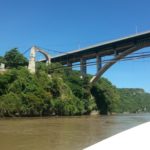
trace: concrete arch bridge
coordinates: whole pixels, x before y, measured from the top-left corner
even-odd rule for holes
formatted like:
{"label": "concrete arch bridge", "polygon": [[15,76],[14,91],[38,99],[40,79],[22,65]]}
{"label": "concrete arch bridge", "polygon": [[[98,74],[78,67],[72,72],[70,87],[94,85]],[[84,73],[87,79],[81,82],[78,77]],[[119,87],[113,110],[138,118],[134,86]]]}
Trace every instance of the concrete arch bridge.
{"label": "concrete arch bridge", "polygon": [[[29,68],[31,71],[31,68],[35,67],[33,62],[35,61],[34,58],[34,52],[37,51],[38,51],[44,54],[48,63],[58,62],[64,65],[69,65],[67,66],[71,67],[73,63],[80,62],[80,70],[83,76],[86,75],[87,65],[87,60],[96,58],[97,73],[93,77],[90,82],[93,83],[97,81],[103,74],[106,71],[113,65],[128,55],[140,49],[150,46],[150,31],[146,32],[145,32],[126,37],[111,41],[103,43],[76,50],[68,52],[64,54],[53,57],[50,57],[47,53],[42,50],[32,46],[30,58]],[[102,64],[102,58],[106,56],[113,56],[113,58],[112,60],[107,62],[103,67]]]}

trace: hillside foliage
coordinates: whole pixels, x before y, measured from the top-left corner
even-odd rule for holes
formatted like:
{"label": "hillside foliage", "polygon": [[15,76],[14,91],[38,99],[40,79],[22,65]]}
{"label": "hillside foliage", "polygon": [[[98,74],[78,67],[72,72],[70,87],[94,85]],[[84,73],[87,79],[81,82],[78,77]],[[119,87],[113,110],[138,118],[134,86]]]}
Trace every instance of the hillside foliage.
{"label": "hillside foliage", "polygon": [[143,89],[137,89],[126,88],[122,89],[118,89],[118,90],[120,94],[120,99],[119,112],[127,112],[131,113],[144,112],[150,112],[150,93],[146,93]]}
{"label": "hillside foliage", "polygon": [[97,83],[92,86],[89,82],[91,77],[92,76],[88,75],[82,79],[80,77],[81,75],[79,71],[73,71],[69,68],[65,67],[58,63],[55,63],[47,65],[42,63],[36,63],[36,74],[31,74],[28,70],[26,66],[28,63],[26,58],[16,49],[12,49],[6,53],[4,57],[0,57],[0,61],[5,63],[8,69],[5,73],[0,74],[0,117],[7,116],[44,116],[59,115],[61,116],[66,115],[68,116],[73,115],[77,115],[90,114],[93,110],[97,110],[101,114],[110,114],[113,112],[121,113],[125,112],[129,112],[133,113],[137,112],[150,111],[150,94],[146,93],[140,89],[117,89],[111,82],[104,78],[99,79]]}

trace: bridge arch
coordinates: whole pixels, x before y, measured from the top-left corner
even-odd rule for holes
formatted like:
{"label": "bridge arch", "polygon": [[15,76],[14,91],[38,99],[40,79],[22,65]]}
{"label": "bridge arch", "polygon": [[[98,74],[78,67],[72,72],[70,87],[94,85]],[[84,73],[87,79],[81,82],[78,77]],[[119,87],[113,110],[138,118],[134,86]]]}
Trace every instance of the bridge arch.
{"label": "bridge arch", "polygon": [[39,52],[45,56],[46,60],[46,61],[48,64],[51,63],[51,58],[49,54],[43,50],[35,46],[33,46],[30,51],[30,56],[28,68],[31,73],[35,73],[35,69],[36,57],[36,52]]}
{"label": "bridge arch", "polygon": [[129,48],[118,54],[116,54],[115,58],[111,60],[111,61],[107,63],[101,68],[99,70],[96,74],[97,75],[93,76],[91,80],[90,79],[90,83],[95,83],[108,69],[120,60],[127,56],[128,55],[138,50],[143,48],[148,47],[150,46],[150,42],[146,42],[144,41],[142,42],[136,43],[132,46]]}
{"label": "bridge arch", "polygon": [[47,64],[48,63],[52,62],[51,61],[51,58],[49,54],[43,50],[36,47],[36,52],[39,52],[45,56]]}

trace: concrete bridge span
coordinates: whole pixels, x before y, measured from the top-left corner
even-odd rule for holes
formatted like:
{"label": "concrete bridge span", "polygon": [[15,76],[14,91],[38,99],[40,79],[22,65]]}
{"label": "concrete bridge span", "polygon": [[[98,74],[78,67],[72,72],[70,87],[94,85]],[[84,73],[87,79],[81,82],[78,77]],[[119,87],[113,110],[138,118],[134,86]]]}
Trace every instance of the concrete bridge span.
{"label": "concrete bridge span", "polygon": [[[150,46],[150,31],[147,32],[145,32],[137,34],[123,38],[95,45],[80,49],[65,53],[66,54],[59,55],[51,58],[51,62],[58,62],[64,65],[72,66],[72,63],[80,62],[80,69],[83,76],[86,74],[86,66],[87,60],[96,58],[97,72],[95,76],[94,75],[90,82],[93,83],[97,81],[99,77],[101,77],[105,71],[106,71],[114,64],[128,55],[140,49]],[[102,65],[102,58],[105,56],[113,56],[113,57],[112,61],[108,62],[103,66]]]}
{"label": "concrete bridge span", "polygon": [[[108,42],[103,43],[84,48],[77,50],[69,52],[65,54],[53,57],[52,57],[51,61],[54,62],[59,62],[63,64],[67,64],[67,65],[71,66],[71,64],[76,62],[80,62],[81,70],[81,71],[83,75],[86,74],[86,62],[89,58],[90,59],[96,58],[97,70],[97,72],[95,76],[94,75],[90,82],[93,83],[97,81],[99,77],[101,77],[105,71],[106,71],[114,64],[128,55],[140,49],[150,46],[150,31],[146,32],[145,32],[122,38]],[[106,63],[103,67],[102,65],[102,57],[107,56],[112,56],[110,55],[114,56],[114,57],[111,62]]]}

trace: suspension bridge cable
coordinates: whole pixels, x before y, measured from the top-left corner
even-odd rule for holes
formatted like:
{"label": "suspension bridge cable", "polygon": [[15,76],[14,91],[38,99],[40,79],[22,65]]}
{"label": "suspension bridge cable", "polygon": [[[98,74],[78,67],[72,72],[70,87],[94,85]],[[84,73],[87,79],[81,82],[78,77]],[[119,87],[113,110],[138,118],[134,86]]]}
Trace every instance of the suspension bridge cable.
{"label": "suspension bridge cable", "polygon": [[31,47],[27,49],[23,52],[22,53],[23,55],[27,53],[31,48]]}
{"label": "suspension bridge cable", "polygon": [[69,54],[65,51],[60,51],[48,48],[44,48],[40,46],[37,46],[41,49],[42,49],[46,50],[50,52],[54,52],[64,54]]}

